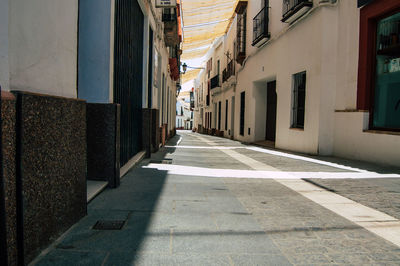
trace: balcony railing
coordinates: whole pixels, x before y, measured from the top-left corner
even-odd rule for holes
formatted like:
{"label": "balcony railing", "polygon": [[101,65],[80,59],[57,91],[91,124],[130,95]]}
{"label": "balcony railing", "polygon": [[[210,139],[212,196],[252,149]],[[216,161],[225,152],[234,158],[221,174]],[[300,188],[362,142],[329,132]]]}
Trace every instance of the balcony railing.
{"label": "balcony railing", "polygon": [[227,81],[229,78],[235,74],[234,63],[234,62],[232,59],[228,64],[226,69],[224,69],[223,74],[223,78],[222,76],[223,82],[223,83]]}
{"label": "balcony railing", "polygon": [[313,0],[283,0],[283,9],[282,22],[288,22],[288,23],[292,22],[298,18],[306,12],[311,8],[313,4]]}
{"label": "balcony railing", "polygon": [[212,78],[211,81],[211,89],[213,89],[217,87],[220,87],[220,75],[218,74]]}
{"label": "balcony railing", "polygon": [[254,17],[253,22],[253,40],[252,45],[255,46],[260,46],[268,40],[270,35],[269,34],[268,29],[269,19],[269,15],[268,11],[270,7],[266,6]]}

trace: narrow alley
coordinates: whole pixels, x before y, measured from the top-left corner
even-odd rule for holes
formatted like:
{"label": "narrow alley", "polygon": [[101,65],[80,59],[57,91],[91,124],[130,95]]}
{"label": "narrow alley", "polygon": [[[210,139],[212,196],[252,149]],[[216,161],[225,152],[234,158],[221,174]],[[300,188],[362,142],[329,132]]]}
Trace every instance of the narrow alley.
{"label": "narrow alley", "polygon": [[88,215],[75,225],[33,261],[32,265],[83,265],[312,265],[335,264],[371,265],[398,265],[400,258],[400,237],[399,233],[400,200],[396,193],[400,193],[399,169],[384,168],[364,163],[327,157],[310,157],[247,145],[231,140],[179,130],[166,146],[134,168],[121,181],[121,186],[116,189],[107,189],[88,205]]}

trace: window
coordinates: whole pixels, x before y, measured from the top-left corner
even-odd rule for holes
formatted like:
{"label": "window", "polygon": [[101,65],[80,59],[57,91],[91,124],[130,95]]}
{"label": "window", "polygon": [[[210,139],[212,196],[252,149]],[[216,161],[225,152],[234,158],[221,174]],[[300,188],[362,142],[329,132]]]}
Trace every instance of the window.
{"label": "window", "polygon": [[225,130],[229,129],[228,128],[228,100],[226,100],[225,113],[226,114],[225,117]]}
{"label": "window", "polygon": [[244,136],[244,129],[245,113],[245,92],[243,92],[241,93],[240,108],[240,135]]}
{"label": "window", "polygon": [[243,13],[237,15],[237,28],[236,45],[235,49],[236,59],[237,63],[242,64],[244,60],[246,57],[246,26],[247,10],[245,9],[244,8]]}
{"label": "window", "polygon": [[378,21],[377,30],[377,40],[375,84],[372,117],[372,128],[393,129],[400,129],[400,44],[399,36],[400,32],[400,12],[385,18]]}
{"label": "window", "polygon": [[211,74],[212,68],[212,58],[210,58],[207,62],[207,66],[206,70],[207,70],[208,77],[209,79]]}
{"label": "window", "polygon": [[301,73],[294,74],[293,77],[292,103],[292,112],[291,116],[292,118],[292,122],[291,127],[294,128],[304,128],[305,112],[305,98],[306,92],[305,94],[306,84],[306,72],[299,72]]}
{"label": "window", "polygon": [[269,0],[262,0],[261,10],[259,12],[253,19],[253,40],[252,45],[257,47],[261,47],[269,38],[270,35],[268,25],[269,27]]}
{"label": "window", "polygon": [[[400,131],[400,94],[398,88],[400,84],[400,72],[397,72],[398,63],[397,62],[400,58],[400,36],[396,37],[400,32],[400,28],[398,27],[400,10],[400,1],[385,0],[375,1],[360,1],[358,5],[362,6],[360,13],[360,23],[359,60],[357,98],[357,110],[369,111],[370,116],[369,123],[369,128],[373,129],[395,131]],[[393,89],[397,86],[397,92]]]}
{"label": "window", "polygon": [[293,22],[306,13],[311,8],[313,4],[313,0],[283,0],[283,4],[282,9],[283,7],[282,14],[282,22],[291,23]]}

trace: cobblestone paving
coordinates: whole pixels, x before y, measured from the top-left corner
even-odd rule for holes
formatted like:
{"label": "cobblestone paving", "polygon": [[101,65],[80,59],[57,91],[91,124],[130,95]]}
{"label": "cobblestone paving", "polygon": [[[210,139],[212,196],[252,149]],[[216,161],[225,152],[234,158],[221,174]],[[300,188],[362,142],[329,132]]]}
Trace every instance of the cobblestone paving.
{"label": "cobblestone paving", "polygon": [[400,249],[388,242],[361,228],[341,217],[323,208],[272,180],[251,180],[245,179],[235,180],[225,179],[225,183],[229,189],[239,200],[247,210],[262,227],[291,263],[299,265],[343,264],[364,265],[388,264],[397,265],[400,261]]}
{"label": "cobblestone paving", "polygon": [[388,214],[400,220],[400,179],[384,178],[386,179],[344,179],[340,180],[324,179],[310,179],[313,183],[327,188],[343,196],[367,206]]}
{"label": "cobblestone paving", "polygon": [[[83,219],[35,261],[33,265],[400,265],[400,248],[337,215],[273,180],[268,179],[212,178],[204,176],[193,176],[188,172],[172,174],[165,171],[146,167],[152,162],[167,158],[172,159],[172,165],[194,166],[223,169],[249,169],[249,167],[217,149],[164,148],[150,159],[143,161],[142,165],[130,171],[122,181],[118,189],[106,190],[88,205],[88,216]],[[275,165],[277,169],[288,171],[301,171],[301,166],[297,162],[272,156],[265,157],[251,153],[242,153]],[[125,222],[122,230],[94,230],[93,225],[100,220],[121,220]],[[199,146],[212,147],[210,143],[203,142],[192,133],[179,132],[182,137],[179,146]],[[225,139],[201,135],[207,140],[211,140],[218,146],[246,148],[244,145]],[[304,163],[304,169],[318,171],[318,165]],[[321,166],[320,171],[341,171]],[[172,146],[178,143],[179,136],[168,143]]]}

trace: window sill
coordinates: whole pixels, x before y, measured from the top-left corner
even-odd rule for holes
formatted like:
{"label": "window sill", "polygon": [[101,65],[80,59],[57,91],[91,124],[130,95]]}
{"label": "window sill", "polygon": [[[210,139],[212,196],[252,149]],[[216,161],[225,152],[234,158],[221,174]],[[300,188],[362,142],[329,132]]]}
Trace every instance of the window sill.
{"label": "window sill", "polygon": [[335,113],[363,113],[370,112],[366,110],[352,109],[345,109],[341,110],[335,110]]}
{"label": "window sill", "polygon": [[389,135],[393,135],[400,136],[400,132],[394,131],[377,130],[376,130],[363,130],[364,133],[380,134]]}

